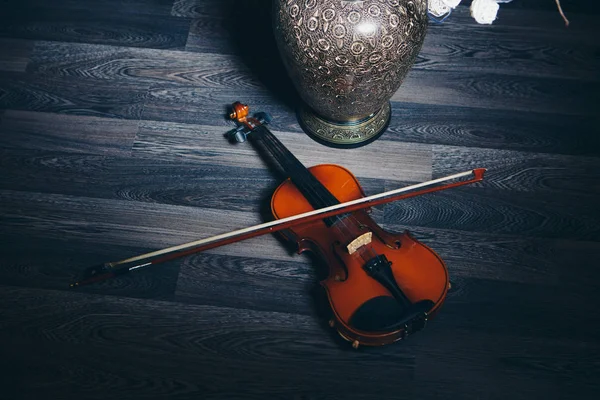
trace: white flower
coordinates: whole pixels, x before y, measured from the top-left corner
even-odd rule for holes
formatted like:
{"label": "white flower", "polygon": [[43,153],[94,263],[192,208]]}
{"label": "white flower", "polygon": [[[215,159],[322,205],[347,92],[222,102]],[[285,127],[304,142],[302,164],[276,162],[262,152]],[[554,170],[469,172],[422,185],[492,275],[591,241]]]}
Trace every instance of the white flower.
{"label": "white flower", "polygon": [[473,0],[470,8],[472,17],[480,24],[491,24],[496,18],[499,6],[495,0]]}

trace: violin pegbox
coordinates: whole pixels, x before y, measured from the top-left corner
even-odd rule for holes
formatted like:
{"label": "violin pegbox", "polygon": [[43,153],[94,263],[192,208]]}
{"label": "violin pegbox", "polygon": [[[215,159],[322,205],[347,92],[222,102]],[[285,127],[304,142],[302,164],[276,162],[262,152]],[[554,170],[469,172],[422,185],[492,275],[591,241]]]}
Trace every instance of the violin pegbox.
{"label": "violin pegbox", "polygon": [[227,133],[230,140],[234,140],[240,143],[247,141],[247,136],[258,126],[269,124],[273,120],[270,114],[263,112],[256,113],[254,117],[248,117],[249,111],[249,107],[246,105],[236,101],[232,106],[232,111],[229,116],[234,121],[239,124],[237,128]]}

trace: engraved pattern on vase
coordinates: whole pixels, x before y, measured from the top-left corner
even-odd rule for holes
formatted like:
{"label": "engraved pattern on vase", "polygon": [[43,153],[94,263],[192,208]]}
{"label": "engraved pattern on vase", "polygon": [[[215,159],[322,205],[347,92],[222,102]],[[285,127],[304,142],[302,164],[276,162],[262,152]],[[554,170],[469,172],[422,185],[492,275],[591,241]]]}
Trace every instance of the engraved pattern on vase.
{"label": "engraved pattern on vase", "polygon": [[284,65],[302,99],[318,114],[332,121],[349,121],[364,118],[378,111],[397,91],[420,51],[427,29],[427,0],[273,0],[273,12],[275,36]]}

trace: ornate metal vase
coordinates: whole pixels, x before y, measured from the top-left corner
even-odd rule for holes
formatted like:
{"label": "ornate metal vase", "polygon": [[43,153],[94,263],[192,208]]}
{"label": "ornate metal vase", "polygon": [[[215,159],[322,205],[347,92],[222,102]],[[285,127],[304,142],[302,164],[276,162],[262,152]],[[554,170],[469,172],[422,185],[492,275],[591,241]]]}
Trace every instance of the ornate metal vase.
{"label": "ornate metal vase", "polygon": [[355,147],[364,145],[376,139],[387,129],[391,116],[390,98],[400,87],[403,80],[413,64],[422,46],[428,25],[427,12],[427,0],[273,0],[273,26],[279,52],[287,71],[304,103],[298,112],[298,119],[304,131],[320,142],[335,147]]}

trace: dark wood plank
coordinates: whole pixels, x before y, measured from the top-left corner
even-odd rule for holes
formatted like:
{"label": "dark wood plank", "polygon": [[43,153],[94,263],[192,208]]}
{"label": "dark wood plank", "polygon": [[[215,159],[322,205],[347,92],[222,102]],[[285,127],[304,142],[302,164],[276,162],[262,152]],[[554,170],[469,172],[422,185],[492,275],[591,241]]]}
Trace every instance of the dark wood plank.
{"label": "dark wood plank", "polygon": [[[470,16],[470,6],[473,0],[463,0],[453,11],[450,17],[441,24],[433,25],[447,29],[458,28],[466,25],[479,35],[482,31],[490,31],[503,32],[506,26],[511,28],[532,34],[539,34],[543,30],[549,34],[553,33],[551,40],[555,42],[571,38],[586,31],[593,31],[598,28],[594,23],[596,11],[592,5],[594,0],[561,0],[561,4],[571,23],[567,29],[556,7],[556,2],[548,2],[544,0],[531,0],[524,2],[514,1],[501,4],[496,20],[491,25],[478,23]],[[587,42],[593,43],[592,37],[588,37]]]}
{"label": "dark wood plank", "polygon": [[[549,399],[560,399],[572,397],[584,399],[594,399],[596,385],[594,376],[599,367],[595,361],[599,350],[597,343],[585,342],[569,339],[545,339],[516,335],[500,326],[495,333],[475,335],[468,331],[458,330],[448,331],[443,340],[448,346],[446,351],[432,351],[417,358],[415,390],[420,398],[443,399],[450,397],[458,397],[466,399],[500,399],[506,396],[524,400],[542,396]],[[431,329],[420,333],[429,336],[437,336]],[[434,384],[431,379],[435,376],[438,376]]]}
{"label": "dark wood plank", "polygon": [[[133,147],[133,156],[149,158],[156,160],[188,160],[216,165],[233,166],[248,168],[268,168],[268,163],[250,143],[232,144],[223,138],[227,131],[224,127],[149,121],[141,121],[140,130]],[[274,133],[285,147],[292,150],[297,158],[307,167],[325,163],[342,164],[357,176],[368,178],[381,177],[381,165],[388,163],[396,167],[388,172],[388,178],[409,181],[421,181],[430,179],[431,173],[429,169],[431,164],[430,151],[431,146],[411,143],[379,141],[361,149],[334,149],[323,146],[310,139],[307,135],[293,132],[282,132],[273,128]],[[377,164],[372,162],[378,160]]]}
{"label": "dark wood plank", "polygon": [[[600,11],[593,6],[596,4],[593,0],[560,0],[564,11],[568,13],[596,14]],[[544,10],[555,11],[556,7],[555,3],[548,4],[548,2],[543,0],[531,0],[524,2],[512,2],[501,5],[508,10],[516,10],[520,11],[525,10],[535,10],[533,11]]]}
{"label": "dark wood plank", "polygon": [[[571,289],[558,287],[550,288],[546,285],[538,285],[465,278],[455,278],[443,308],[430,325],[442,332],[456,330],[470,331],[474,336],[479,333],[494,334],[500,330],[519,336],[525,336],[533,338],[564,339],[594,342],[600,333],[600,319],[594,312],[594,305],[589,302],[590,292],[578,292]],[[565,329],[565,327],[579,324],[582,317],[588,321],[582,329]]]}
{"label": "dark wood plank", "polygon": [[[27,232],[16,230],[12,233],[0,233],[0,251],[2,255],[0,262],[0,282],[5,285],[66,291],[71,290],[69,286],[72,282],[80,280],[86,268],[154,250],[141,245],[137,247],[120,246],[115,244],[109,246],[100,245],[92,240],[82,239],[64,232],[55,232],[54,238],[42,237],[35,237]],[[162,264],[156,268],[148,268],[141,274],[122,275],[118,278],[99,283],[78,288],[78,292],[93,293],[113,296],[168,300],[173,298],[179,274],[181,259]],[[3,216],[1,220],[5,223],[9,223],[9,219]]]}
{"label": "dark wood plank", "polygon": [[[290,252],[287,259],[270,260],[254,257],[237,257],[233,251],[229,256],[206,253],[194,255],[183,260],[175,299],[182,302],[200,304],[225,305],[229,307],[297,313],[328,318],[328,301],[318,282],[327,276],[327,267],[316,257],[292,254],[293,248],[282,241],[281,246],[288,248]],[[557,284],[563,265],[556,260],[555,242],[548,240],[537,240],[515,236],[487,234],[473,234],[445,230],[408,227],[409,231],[419,240],[436,251],[445,262],[449,270],[451,282],[462,289],[458,296],[469,295],[468,285],[479,285],[479,280],[539,285],[552,292]],[[397,230],[401,227],[385,225],[386,229]],[[224,299],[218,293],[230,293]]]}
{"label": "dark wood plank", "polygon": [[17,39],[12,39],[0,38],[0,71],[17,72],[24,72],[30,60],[30,56],[33,48],[33,41]]}
{"label": "dark wood plank", "polygon": [[50,3],[44,0],[21,0],[17,1],[11,0],[4,0],[8,3],[12,3],[12,7],[18,6],[32,10],[46,10],[50,9],[54,10],[73,11],[87,11],[106,14],[115,13],[132,13],[145,15],[170,16],[173,4],[173,0],[88,0],[85,2],[74,0],[57,0]]}
{"label": "dark wood plank", "polygon": [[556,243],[556,262],[562,265],[559,274],[559,279],[561,286],[568,287],[570,290],[591,295],[596,292],[600,287],[600,270],[597,266],[600,253],[600,243],[596,241],[592,242],[579,241],[575,242],[569,241],[560,241]]}
{"label": "dark wood plank", "polygon": [[240,101],[249,105],[252,113],[262,111],[271,114],[277,123],[278,130],[302,131],[294,115],[294,109],[295,103],[282,102],[277,93],[269,90],[256,90],[244,88],[200,88],[196,86],[180,85],[156,85],[151,87],[144,108],[142,119],[146,120],[178,122],[201,125],[212,125],[233,128],[232,122],[228,122],[229,109],[234,102]]}
{"label": "dark wood plank", "polygon": [[[251,257],[239,257],[232,253],[226,256],[212,253],[203,253],[191,256],[182,261],[181,269],[174,300],[192,304],[203,304],[243,309],[270,311],[308,315],[318,315],[327,320],[329,313],[327,300],[318,284],[318,275],[322,279],[327,270],[325,265],[317,265],[304,256],[294,255],[292,247],[288,246],[288,257],[275,260]],[[285,243],[279,244],[284,249]]]}
{"label": "dark wood plank", "polygon": [[444,260],[449,271],[451,281],[457,279],[474,278],[487,280],[551,286],[559,284],[564,266],[564,261],[558,259],[560,245],[564,246],[575,245],[575,242],[549,239],[540,239],[517,235],[502,235],[495,233],[468,232],[449,229],[439,229],[399,224],[384,224],[385,229],[394,232],[402,232],[407,229],[410,234],[422,243],[430,247]]}
{"label": "dark wood plank", "polygon": [[[189,34],[186,45],[186,51],[207,53],[240,54],[249,55],[249,50],[259,57],[265,53],[264,49],[275,49],[270,18],[271,6],[267,0],[246,0],[242,2],[229,0],[221,1],[210,0],[206,1],[189,0],[175,1],[171,15],[192,18]],[[244,24],[230,23],[233,21],[252,21],[252,29],[244,29]],[[241,28],[244,32],[243,36],[238,34]],[[261,41],[255,41],[260,37]]]}
{"label": "dark wood plank", "polygon": [[[465,107],[392,102],[392,120],[382,139],[471,147],[547,153],[569,154],[598,156],[600,152],[600,122],[597,116],[573,116],[557,114],[538,113],[523,111],[488,109],[483,112]],[[276,120],[274,124],[284,124],[289,129],[293,128],[292,122]]]}
{"label": "dark wood plank", "polygon": [[71,114],[115,118],[140,119],[144,102],[147,95],[148,85],[143,83],[134,83],[122,84],[117,86],[105,81],[81,79],[37,77],[28,74],[12,73],[3,73],[0,77],[0,108]]}
{"label": "dark wood plank", "polygon": [[449,175],[449,171],[461,171],[480,166],[488,169],[484,183],[487,188],[492,188],[504,191],[535,192],[548,196],[561,195],[568,195],[590,197],[595,196],[600,202],[600,159],[596,157],[553,155],[538,153],[522,152],[443,146],[433,146],[433,165],[435,178]]}
{"label": "dark wood plank", "polygon": [[[100,357],[97,371],[92,377],[110,376],[116,372],[126,380],[153,382],[159,373],[161,381],[191,381],[205,388],[204,395],[249,398],[271,393],[285,397],[290,393],[303,393],[326,398],[340,391],[323,380],[334,365],[344,370],[344,376],[353,381],[346,388],[362,397],[376,390],[392,393],[397,389],[397,379],[410,381],[414,363],[414,353],[409,349],[386,354],[356,353],[330,340],[326,330],[311,318],[282,313],[251,312],[225,308],[185,305],[156,301],[116,298],[109,296],[93,296],[77,293],[23,290],[4,286],[2,292],[3,304],[14,306],[7,315],[12,323],[3,326],[0,334],[4,337],[19,332],[21,341],[20,348],[29,344],[41,343],[58,348],[72,347],[72,351],[63,351],[64,359],[56,359],[58,365],[69,366],[73,355],[87,347],[83,363],[75,367],[93,364],[94,354],[104,353],[113,356],[107,359]],[[74,390],[83,390],[83,380],[57,379],[54,389],[63,389],[65,384],[75,385]],[[111,378],[99,379],[97,394],[111,392]],[[365,369],[377,369],[388,366],[369,382],[362,381]],[[123,351],[131,356],[128,368],[114,362],[114,358]],[[297,354],[311,354],[309,362]],[[3,300],[10,294],[13,299],[8,302]],[[149,356],[157,359],[148,364]],[[57,365],[52,361],[43,365]],[[241,387],[232,391],[232,385]]]}
{"label": "dark wood plank", "polygon": [[[560,114],[573,116],[566,119],[573,120],[578,116],[583,118],[582,124],[589,126],[585,121],[589,121],[591,116],[597,118],[594,105],[598,103],[596,82],[570,81],[558,79],[527,78],[514,76],[479,74],[475,76],[451,71],[435,71],[436,78],[432,80],[433,72],[412,70],[401,87],[391,99],[397,109],[412,108],[414,104],[442,106],[469,107],[461,113],[483,113],[486,109],[504,110],[509,117],[512,112],[530,113],[535,112],[553,114],[552,119],[558,119]],[[144,111],[143,119],[175,121],[199,124],[205,124],[205,118],[222,118],[226,113],[228,105],[236,101],[242,101],[251,105],[252,109],[269,112],[280,122],[280,114],[287,114],[289,123],[283,123],[286,130],[300,130],[295,119],[289,121],[298,100],[288,92],[287,98],[278,91],[223,88],[209,88],[202,90],[194,86],[184,85],[160,85],[151,87],[148,101]]]}
{"label": "dark wood plank", "polygon": [[[416,64],[392,101],[393,117],[388,132],[369,146],[352,150],[329,149],[311,140],[301,131],[294,113],[299,99],[276,51],[270,18],[270,0],[56,0],[0,1],[0,300],[1,304],[0,357],[4,362],[2,399],[76,398],[187,399],[487,399],[592,399],[597,397],[600,325],[595,298],[600,288],[598,155],[600,150],[598,27],[592,1],[561,0],[572,26],[565,28],[552,0],[515,1],[502,5],[494,25],[477,25],[464,1],[442,25],[432,23]],[[244,101],[254,110],[273,114],[272,130],[307,165],[331,162],[349,167],[368,195],[478,166],[489,168],[485,182],[374,208],[371,216],[387,230],[407,230],[442,256],[453,284],[444,307],[423,331],[396,345],[355,351],[326,325],[331,312],[318,282],[327,267],[271,234],[141,270],[100,284],[69,290],[66,285],[86,267],[270,220],[269,198],[284,176],[249,144],[229,144],[223,135],[234,126],[226,117],[229,104]]]}
{"label": "dark wood plank", "polygon": [[401,87],[392,97],[392,101],[427,104],[450,105],[480,109],[494,109],[554,113],[576,115],[596,115],[596,106],[599,102],[600,85],[596,82],[577,80],[526,77],[480,73],[476,74],[457,71],[424,71],[413,69],[409,73]]}
{"label": "dark wood plank", "polygon": [[[452,145],[564,154],[598,155],[600,151],[600,124],[597,116],[576,116],[509,110],[488,110],[481,112],[467,107],[397,102],[392,103],[392,117],[389,127],[381,139],[407,142]],[[193,87],[177,88],[153,89],[143,115],[144,119],[230,127],[226,120],[226,109],[232,102],[240,100],[248,104],[253,112],[266,111],[273,115],[272,129],[282,131],[303,132],[298,123],[293,108],[281,103],[274,94],[268,91],[248,91],[240,89],[235,91],[201,90]]]}
{"label": "dark wood plank", "polygon": [[[0,228],[0,233],[7,235],[11,234],[23,240],[27,238],[41,238],[63,240],[74,237],[96,245],[111,246],[141,247],[155,249],[159,249],[184,243],[258,224],[264,222],[259,205],[254,212],[247,212],[168,205],[133,201],[88,198],[55,194],[1,190],[0,195],[0,217],[5,223]],[[211,250],[219,254],[235,254],[241,256],[257,256],[269,259],[286,259],[290,256],[287,251],[267,235]],[[14,213],[15,208],[19,208],[19,214]]]}
{"label": "dark wood plank", "polygon": [[[78,6],[65,8],[39,3],[32,7],[26,3],[22,3],[6,8],[0,17],[0,37],[43,40],[93,43],[167,49],[183,49],[187,39],[190,21],[186,19],[173,17],[166,15],[155,15],[139,12],[138,7],[133,6],[137,11],[121,11],[121,7],[111,7],[110,3],[104,5],[99,1],[88,7]],[[113,6],[119,2],[111,2]],[[95,8],[96,3],[101,6]]]}
{"label": "dark wood plank", "polygon": [[[598,81],[600,77],[599,70],[600,60],[596,55],[598,48],[596,43],[588,43],[589,33],[584,31],[587,35],[569,30],[559,35],[550,30],[518,29],[512,27],[500,28],[496,26],[483,28],[470,25],[457,23],[451,27],[432,25],[429,30],[413,69],[434,71],[443,70],[502,74],[520,76],[579,79]],[[524,34],[528,37],[527,42],[522,41]],[[448,41],[450,36],[457,39]],[[558,35],[560,40],[555,40]],[[449,18],[455,18],[454,14]]]}
{"label": "dark wood plank", "polygon": [[[456,24],[443,28],[433,27],[423,48],[420,59],[392,100],[406,102],[467,107],[595,115],[594,103],[598,102],[597,89],[592,89],[598,82],[596,48],[594,41],[581,44],[591,36],[589,31],[565,36],[570,38],[559,45],[554,43],[556,32],[548,32],[542,29],[534,31],[534,38],[524,47],[522,37],[532,35],[531,30],[518,30],[512,27],[498,29],[487,27]],[[234,28],[226,23],[227,19],[239,20],[230,15],[233,11],[229,10],[219,11],[223,5],[210,8],[194,3],[190,14],[201,17],[194,19],[186,49],[190,51],[207,52],[220,52],[239,55],[265,85],[275,81],[270,87],[273,92],[280,93],[277,88],[283,85],[291,91],[289,80],[276,52],[263,52],[258,54],[241,40],[262,44],[262,48],[276,49],[270,25],[268,11],[257,7],[240,10],[246,18],[251,15],[258,28],[248,31],[248,37],[240,37]],[[445,39],[449,36],[462,38],[449,50],[450,42]],[[589,84],[572,80],[585,77],[590,80]],[[279,94],[287,104],[294,102],[293,95],[288,99]],[[468,54],[457,49],[458,45],[468,49]],[[521,60],[516,63],[514,54],[525,53],[516,59]],[[512,54],[510,60],[505,58],[508,53]],[[478,75],[474,77],[473,70],[478,70]],[[215,26],[216,21],[221,21],[219,26]]]}
{"label": "dark wood plank", "polygon": [[[138,121],[121,120],[88,116],[70,115],[50,113],[12,110],[7,110],[0,120],[0,145],[6,149],[24,149],[45,150],[55,152],[63,152],[107,155],[129,155],[138,129]],[[4,166],[8,168],[19,164],[5,161]],[[10,157],[13,152],[8,152],[7,156]]]}
{"label": "dark wood plank", "polygon": [[203,88],[221,88],[226,87],[252,89],[264,89],[262,83],[255,78],[239,57],[229,55],[211,54],[199,54],[177,51],[120,47],[115,46],[49,42],[37,42],[32,57],[32,61],[27,71],[36,75],[48,76],[93,78],[115,82],[125,82],[157,84],[171,83],[185,85],[196,85]]}
{"label": "dark wood plank", "polygon": [[[197,19],[202,17],[219,18],[227,17],[228,13],[233,11],[236,2],[233,0],[175,0],[171,11],[171,15]],[[259,5],[265,0],[247,0],[242,3],[252,3],[255,5]]]}
{"label": "dark wood plank", "polygon": [[[321,400],[333,400],[339,398],[340,389],[326,384],[322,377],[327,375],[330,363],[323,361],[310,364],[297,361],[292,365],[278,365],[277,361],[270,360],[259,362],[239,362],[213,355],[208,351],[197,356],[191,356],[181,353],[176,357],[167,354],[159,357],[153,355],[151,350],[142,347],[134,349],[109,346],[91,346],[86,342],[41,344],[37,342],[2,335],[3,340],[11,339],[12,347],[2,349],[2,358],[13,367],[6,374],[5,393],[12,399],[26,400],[39,398],[40,391],[53,398],[62,398],[67,391],[70,396],[101,400],[107,396],[118,397],[125,395],[131,399],[165,399],[183,400],[193,398],[218,400],[259,399],[270,398],[283,400],[295,395],[299,398]],[[402,371],[395,376],[387,372],[383,374],[384,381],[350,385],[352,393],[344,394],[344,398],[354,400],[370,400],[374,391],[394,393],[391,383],[395,379],[410,380],[409,374]],[[348,374],[356,382],[360,382],[365,371]],[[412,391],[409,387],[400,398],[409,399]],[[115,359],[127,356],[127,362],[115,363]],[[195,347],[198,343],[189,343]],[[23,379],[26,373],[29,379]]]}
{"label": "dark wood plank", "polygon": [[[269,84],[257,79],[257,71],[250,68],[255,66],[243,58],[233,54],[198,54],[145,49],[71,43],[37,42],[28,71],[38,74],[57,76],[82,76],[103,79],[131,79],[156,83],[170,82],[205,85],[209,87],[222,86],[259,88]],[[561,78],[575,77],[591,80],[598,80],[598,60],[594,57],[595,47],[573,48],[574,44],[567,44],[564,49],[545,49],[541,43],[539,48],[532,48],[532,44],[523,45],[521,38],[491,43],[488,37],[476,37],[470,41],[463,40],[453,45],[446,41],[446,32],[439,33],[432,31],[427,37],[414,70],[434,70],[471,71],[476,68],[479,72],[515,75],[525,75]],[[514,55],[521,51],[520,64],[515,65]]]}
{"label": "dark wood plank", "polygon": [[[53,151],[11,149],[0,149],[0,170],[9,172],[0,175],[0,188],[18,191],[32,191],[40,193],[55,193],[67,195],[143,202],[250,212],[260,211],[264,218],[270,217],[270,200],[275,189],[285,178],[279,173],[270,169],[257,169],[199,164],[187,161],[179,162],[158,161],[148,158],[110,157],[106,155],[68,153]],[[360,183],[364,191],[369,195],[384,192],[384,181],[380,179],[361,178]]]}
{"label": "dark wood plank", "polygon": [[[18,334],[11,347],[3,347],[4,359],[15,360],[15,368],[11,369],[11,389],[22,382],[19,377],[28,363],[39,366],[28,373],[36,377],[25,392],[29,396],[44,387],[47,394],[58,393],[68,385],[74,394],[87,393],[89,397],[120,392],[134,385],[133,398],[158,396],[176,398],[197,394],[212,398],[287,398],[291,392],[312,398],[363,398],[377,392],[379,396],[394,398],[434,397],[431,382],[440,382],[439,391],[454,377],[455,384],[451,392],[466,393],[467,398],[506,396],[520,388],[524,396],[537,386],[545,391],[566,389],[575,381],[578,385],[577,394],[594,387],[593,373],[597,368],[594,358],[598,353],[598,345],[591,342],[576,342],[572,339],[535,338],[513,331],[476,334],[465,330],[449,330],[442,334],[444,321],[438,319],[408,342],[394,346],[356,352],[329,340],[326,331],[311,318],[282,313],[253,312],[224,308],[187,305],[73,293],[11,288],[4,286],[0,292],[11,323],[2,327],[2,339]],[[331,375],[332,369],[349,381],[342,387],[334,387],[322,377]],[[119,353],[128,355],[128,363],[114,363]],[[520,375],[511,381],[513,385],[492,385]],[[399,379],[407,387],[406,391],[398,391]],[[475,390],[465,390],[468,382],[477,386]],[[365,371],[370,371],[371,377],[365,380]],[[310,356],[311,362],[298,355]],[[575,372],[574,380],[566,379]]]}
{"label": "dark wood plank", "polygon": [[392,224],[447,229],[504,234],[514,234],[542,238],[558,238],[596,241],[600,240],[600,232],[597,227],[600,223],[597,196],[585,196],[578,194],[548,194],[525,192],[513,192],[475,186],[458,188],[425,196],[421,196],[386,205],[384,220],[386,224]]}

